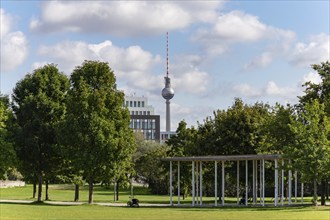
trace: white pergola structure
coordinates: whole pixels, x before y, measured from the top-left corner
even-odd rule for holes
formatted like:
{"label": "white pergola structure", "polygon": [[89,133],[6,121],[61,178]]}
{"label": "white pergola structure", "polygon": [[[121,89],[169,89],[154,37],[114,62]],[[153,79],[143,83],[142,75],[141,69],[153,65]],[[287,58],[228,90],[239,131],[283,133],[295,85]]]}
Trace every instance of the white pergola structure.
{"label": "white pergola structure", "polygon": [[[172,166],[173,162],[177,162],[177,175],[178,183],[177,187],[178,191],[177,193],[178,199],[177,205],[180,205],[180,162],[192,162],[192,190],[191,194],[192,198],[192,206],[203,206],[203,162],[214,162],[215,173],[214,186],[214,206],[218,206],[218,163],[221,163],[221,206],[225,206],[225,162],[232,161],[237,161],[237,183],[236,187],[237,195],[237,206],[239,203],[240,197],[239,180],[240,176],[239,174],[240,170],[239,167],[241,162],[245,163],[245,193],[245,201],[252,197],[252,205],[258,205],[265,206],[265,161],[274,161],[274,206],[279,206],[279,201],[283,207],[284,203],[284,181],[285,173],[283,169],[279,175],[279,167],[278,162],[281,161],[283,167],[284,161],[281,155],[277,154],[259,154],[257,155],[234,155],[212,156],[175,157],[169,158],[164,158],[161,160],[170,162],[170,205],[173,206],[173,168]],[[292,171],[288,170],[288,205],[292,205]],[[252,161],[252,196],[249,196],[249,186],[248,169],[248,161]],[[294,187],[294,203],[297,204],[297,171],[294,171],[294,178],[295,182]],[[303,203],[303,183],[301,183],[301,203]],[[259,182],[258,179],[258,167],[259,169]],[[279,183],[279,176],[281,181],[281,186]],[[249,202],[245,202],[246,207]],[[259,204],[258,201],[258,194],[259,196]]]}

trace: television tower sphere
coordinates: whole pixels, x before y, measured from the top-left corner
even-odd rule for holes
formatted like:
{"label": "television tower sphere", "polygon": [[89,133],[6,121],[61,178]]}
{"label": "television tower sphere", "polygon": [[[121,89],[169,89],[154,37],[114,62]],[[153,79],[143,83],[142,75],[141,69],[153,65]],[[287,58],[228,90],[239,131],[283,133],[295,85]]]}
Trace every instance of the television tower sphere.
{"label": "television tower sphere", "polygon": [[169,100],[173,98],[174,96],[174,91],[171,87],[170,79],[167,75],[165,78],[164,76],[165,82],[165,88],[163,88],[162,93],[162,97],[167,100]]}

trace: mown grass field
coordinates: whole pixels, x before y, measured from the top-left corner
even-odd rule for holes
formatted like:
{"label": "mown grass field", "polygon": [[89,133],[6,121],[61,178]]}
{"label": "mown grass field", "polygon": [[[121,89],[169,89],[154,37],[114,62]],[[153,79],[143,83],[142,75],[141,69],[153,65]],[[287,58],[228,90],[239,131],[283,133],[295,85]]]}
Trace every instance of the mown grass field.
{"label": "mown grass field", "polygon": [[[118,207],[113,207],[97,205],[59,205],[40,203],[25,204],[21,203],[0,203],[0,220],[44,219],[46,220],[67,219],[71,220],[80,219],[173,219],[236,219],[240,220],[271,219],[311,219],[330,220],[330,207],[310,206],[278,207],[210,207],[206,208],[178,207],[142,207],[138,208]],[[1,189],[0,196],[1,200],[32,200],[32,187],[29,185],[24,187]],[[50,199],[53,201],[72,201],[74,194],[73,187],[66,185],[52,185],[50,188]],[[144,187],[135,187],[134,193],[139,200],[143,203],[161,203],[168,204],[169,200],[169,196],[161,196],[151,195]],[[97,186],[95,190],[94,202],[100,202],[113,203],[113,190]],[[126,203],[129,198],[129,189],[121,191],[118,203]],[[87,202],[87,187],[84,187],[80,193],[80,202]],[[213,197],[203,199],[207,203],[214,203]],[[225,201],[229,203],[237,200],[232,198]],[[186,202],[190,203],[189,197]]]}

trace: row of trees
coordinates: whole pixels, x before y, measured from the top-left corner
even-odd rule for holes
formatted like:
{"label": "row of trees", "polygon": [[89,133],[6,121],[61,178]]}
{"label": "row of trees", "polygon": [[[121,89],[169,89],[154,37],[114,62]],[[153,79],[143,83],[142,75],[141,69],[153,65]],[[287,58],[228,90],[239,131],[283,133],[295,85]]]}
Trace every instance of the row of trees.
{"label": "row of trees", "polygon": [[[123,107],[124,94],[116,88],[115,75],[106,62],[86,61],[80,66],[76,67],[69,78],[58,70],[55,65],[47,65],[36,70],[17,83],[12,95],[12,104],[6,97],[0,96],[0,175],[4,175],[9,167],[17,167],[26,180],[39,184],[37,201],[41,201],[42,183],[46,183],[46,199],[48,199],[48,182],[60,176],[66,181],[70,181],[76,185],[75,201],[79,198],[79,185],[83,182],[89,183],[89,203],[93,201],[93,182],[124,182],[134,175],[135,179],[147,183],[153,193],[161,194],[168,193],[168,164],[162,162],[160,158],[175,156],[226,155],[269,153],[281,153],[289,162],[284,169],[295,169],[301,172],[301,180],[307,183],[314,182],[314,194],[316,194],[317,183],[322,183],[322,203],[324,203],[324,189],[330,178],[329,118],[330,114],[330,63],[326,62],[319,65],[312,65],[313,69],[318,72],[322,80],[321,84],[305,83],[305,96],[299,97],[299,104],[283,106],[278,104],[274,106],[262,103],[251,105],[244,104],[242,100],[237,98],[229,109],[214,111],[213,117],[208,117],[196,127],[188,127],[184,120],[179,123],[176,136],[167,141],[167,145],[146,141],[137,133],[135,137],[129,126],[129,111]],[[186,195],[190,193],[191,188],[190,164],[181,165],[181,191]],[[205,193],[212,189],[214,168],[206,165],[204,169]],[[228,173],[235,174],[236,167],[226,163]],[[227,185],[235,182],[234,175],[227,175],[226,179]],[[273,182],[272,175],[266,175],[266,182]],[[266,172],[273,172],[270,167]]]}
{"label": "row of trees", "polygon": [[[322,80],[321,84],[314,84],[310,82],[305,84],[305,95],[299,98],[299,104],[283,106],[278,104],[272,107],[267,104],[259,103],[252,105],[245,105],[241,99],[236,99],[233,105],[228,110],[220,110],[214,111],[213,117],[208,117],[196,127],[187,128],[185,121],[180,122],[177,131],[177,135],[166,142],[170,147],[169,156],[189,156],[212,155],[231,155],[265,153],[274,153],[283,154],[285,159],[292,162],[286,164],[285,169],[299,170],[301,174],[300,180],[306,183],[314,182],[314,202],[316,202],[317,194],[317,183],[321,183],[322,188],[321,193],[322,204],[325,204],[325,189],[330,179],[330,126],[329,122],[330,112],[330,63],[326,62],[319,65],[312,65],[313,69],[319,74]],[[181,187],[186,193],[190,191],[190,172],[182,172],[183,176],[181,182]],[[209,168],[209,181],[210,187],[204,187],[207,189],[212,189],[213,179],[213,167],[205,168],[204,180],[208,185],[207,174]],[[226,169],[230,173],[235,174],[236,166],[227,165]],[[182,164],[181,169],[190,169],[189,164]],[[235,175],[229,176],[226,181],[234,181]],[[269,179],[273,175],[266,175]],[[274,180],[268,179],[269,182]]]}
{"label": "row of trees", "polygon": [[[116,82],[115,75],[106,62],[86,61],[80,66],[76,67],[69,78],[58,70],[57,66],[52,64],[37,69],[31,74],[27,74],[22,80],[18,82],[13,90],[11,112],[8,99],[1,97],[0,115],[1,153],[5,159],[1,158],[1,175],[5,172],[7,168],[15,164],[26,179],[34,183],[38,182],[38,201],[42,201],[42,183],[46,182],[46,201],[48,198],[48,183],[58,176],[64,176],[76,184],[76,192],[79,190],[79,183],[83,180],[89,183],[89,203],[93,203],[93,183],[118,178],[126,178],[131,172],[131,159],[135,149],[134,135],[129,126],[130,119],[128,110],[122,107],[124,102],[124,93],[116,88]],[[18,159],[15,161],[15,151]],[[76,193],[76,200],[80,196]]]}

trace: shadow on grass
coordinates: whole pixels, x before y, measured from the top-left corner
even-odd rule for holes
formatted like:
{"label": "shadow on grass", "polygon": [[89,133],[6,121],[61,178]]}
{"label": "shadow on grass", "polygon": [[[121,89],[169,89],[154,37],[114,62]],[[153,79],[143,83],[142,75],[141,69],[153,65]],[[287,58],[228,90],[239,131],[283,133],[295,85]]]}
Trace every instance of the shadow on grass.
{"label": "shadow on grass", "polygon": [[[235,206],[223,206],[213,207],[207,206],[201,207],[197,206],[193,207],[188,204],[181,206],[159,206],[150,204],[150,206],[140,206],[138,209],[163,209],[161,210],[171,209],[190,212],[203,212],[208,211],[206,212],[233,211],[239,211],[237,212],[244,211],[242,212],[249,211],[263,212],[272,211],[301,212],[319,211],[322,212],[327,211],[325,212],[330,212],[330,206],[318,206],[316,207],[312,205],[303,205],[295,206],[277,207],[271,206],[267,207]],[[39,207],[37,206],[50,207],[71,207],[75,206],[80,207],[92,207],[94,206],[112,208],[121,208],[136,209],[131,207],[125,206],[105,206],[96,204],[80,203],[76,204],[72,203],[68,204],[63,203],[63,204],[50,203],[46,202],[38,202],[36,201],[29,203],[17,201],[18,202],[1,202],[0,204],[13,205],[32,206]],[[152,203],[155,204],[165,204],[160,202],[161,203]],[[142,204],[147,204],[146,202]]]}
{"label": "shadow on grass", "polygon": [[[259,212],[268,211],[281,211],[294,212],[298,212],[296,211],[302,212],[319,211],[325,211],[329,212],[330,211],[329,207],[324,206],[313,209],[312,208],[316,206],[310,205],[298,205],[300,206],[276,207],[238,207],[240,206],[234,207],[184,207],[188,209],[182,211],[194,211],[198,212],[203,211],[217,211],[221,210],[234,211],[255,211]],[[174,207],[177,208],[182,208],[180,207]]]}
{"label": "shadow on grass", "polygon": [[0,204],[12,205],[16,205],[31,206],[59,206],[63,207],[68,206],[80,206],[80,204],[54,204],[50,203],[40,202],[35,201],[35,202],[28,203],[22,202],[1,202]]}

